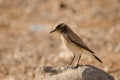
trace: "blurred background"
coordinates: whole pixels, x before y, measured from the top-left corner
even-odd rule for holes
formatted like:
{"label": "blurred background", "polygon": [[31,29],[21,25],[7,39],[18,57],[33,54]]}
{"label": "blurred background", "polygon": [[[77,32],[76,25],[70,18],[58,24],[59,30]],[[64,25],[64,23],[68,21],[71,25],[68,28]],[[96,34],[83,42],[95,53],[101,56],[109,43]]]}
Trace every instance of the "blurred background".
{"label": "blurred background", "polygon": [[33,80],[34,78],[34,72],[37,67],[49,66],[53,66],[53,67],[69,65],[70,61],[73,56],[71,51],[67,50],[61,43],[60,37],[57,33],[53,34],[48,33],[55,28],[54,27],[58,24],[63,22],[65,23],[72,28],[72,30],[76,32],[91,49],[96,52],[96,55],[100,57],[103,60],[104,64],[100,64],[99,62],[92,58],[88,57],[82,57],[80,64],[87,64],[95,66],[107,72],[113,76],[114,76],[116,80],[120,80],[120,0],[0,0],[0,80]]}

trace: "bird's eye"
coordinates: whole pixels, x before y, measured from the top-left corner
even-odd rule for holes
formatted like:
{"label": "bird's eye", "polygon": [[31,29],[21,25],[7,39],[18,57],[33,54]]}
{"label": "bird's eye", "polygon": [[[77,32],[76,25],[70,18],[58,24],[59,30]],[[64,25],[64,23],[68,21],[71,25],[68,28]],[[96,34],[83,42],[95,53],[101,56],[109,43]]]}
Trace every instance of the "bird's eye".
{"label": "bird's eye", "polygon": [[60,27],[60,29],[63,29],[63,27]]}
{"label": "bird's eye", "polygon": [[59,24],[57,28],[58,29],[62,29],[62,28]]}

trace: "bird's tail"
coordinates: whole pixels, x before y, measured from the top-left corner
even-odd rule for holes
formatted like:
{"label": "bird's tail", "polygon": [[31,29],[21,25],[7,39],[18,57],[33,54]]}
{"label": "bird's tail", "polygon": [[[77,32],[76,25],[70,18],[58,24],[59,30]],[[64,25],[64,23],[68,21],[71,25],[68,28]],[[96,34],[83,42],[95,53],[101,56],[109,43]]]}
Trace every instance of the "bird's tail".
{"label": "bird's tail", "polygon": [[103,61],[97,57],[97,56],[93,54],[94,58],[96,59],[101,63],[103,63]]}

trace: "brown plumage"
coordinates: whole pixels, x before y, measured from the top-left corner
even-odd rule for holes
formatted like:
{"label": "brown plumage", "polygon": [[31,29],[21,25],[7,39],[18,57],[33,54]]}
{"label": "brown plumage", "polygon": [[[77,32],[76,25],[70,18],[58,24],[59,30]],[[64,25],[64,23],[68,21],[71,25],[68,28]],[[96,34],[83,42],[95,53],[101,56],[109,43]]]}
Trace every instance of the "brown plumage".
{"label": "brown plumage", "polygon": [[[94,58],[98,60],[99,62],[103,63],[102,60],[99,59],[95,54],[95,52],[94,52],[81,40],[79,36],[74,33],[65,23],[63,23],[59,24],[53,31],[50,32],[53,33],[51,32],[56,32],[60,33],[61,37],[61,38],[63,42],[67,47],[69,49],[75,53],[77,53],[75,54],[81,53],[82,55],[81,50],[85,50],[89,52],[91,53],[89,54],[92,54]],[[72,61],[73,63],[74,58]]]}

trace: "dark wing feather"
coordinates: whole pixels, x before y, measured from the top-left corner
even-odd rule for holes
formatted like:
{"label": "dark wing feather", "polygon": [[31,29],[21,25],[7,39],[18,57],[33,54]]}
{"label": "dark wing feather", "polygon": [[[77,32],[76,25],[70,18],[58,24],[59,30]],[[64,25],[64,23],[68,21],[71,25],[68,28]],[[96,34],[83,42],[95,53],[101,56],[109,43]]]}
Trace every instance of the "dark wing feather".
{"label": "dark wing feather", "polygon": [[[72,42],[76,44],[80,47],[85,49],[92,53],[95,53],[91,50],[86,46],[82,45],[82,44],[72,40],[69,36],[68,37]],[[99,62],[103,63],[101,59],[100,59],[96,56],[93,54],[92,54],[96,60],[97,59]]]}
{"label": "dark wing feather", "polygon": [[[74,39],[69,36],[67,36],[70,40],[71,41],[77,45],[81,48],[82,48],[92,53],[95,53],[90,49],[89,49],[85,43],[77,36],[76,35],[76,40],[74,37]],[[79,40],[79,41],[78,42],[78,40]]]}

